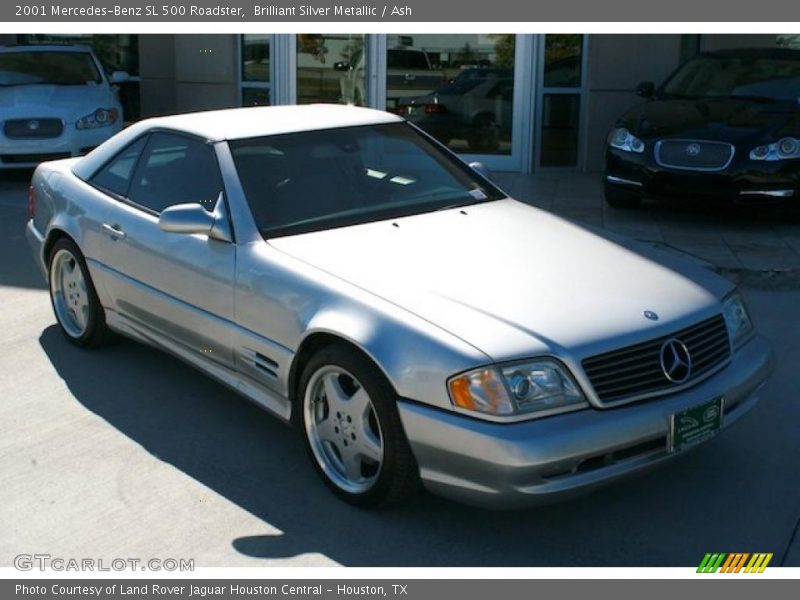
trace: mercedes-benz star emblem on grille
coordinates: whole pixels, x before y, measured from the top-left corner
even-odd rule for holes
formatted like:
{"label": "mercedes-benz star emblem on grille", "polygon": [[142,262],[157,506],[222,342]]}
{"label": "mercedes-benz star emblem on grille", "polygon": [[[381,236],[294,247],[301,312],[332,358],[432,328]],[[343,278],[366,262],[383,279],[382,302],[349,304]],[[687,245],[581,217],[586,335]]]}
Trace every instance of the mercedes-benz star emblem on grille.
{"label": "mercedes-benz star emblem on grille", "polygon": [[659,318],[658,314],[653,311],[647,310],[643,312],[643,313],[646,318],[652,321],[657,321]]}
{"label": "mercedes-benz star emblem on grille", "polygon": [[686,151],[687,155],[692,156],[697,156],[701,153],[701,148],[699,144],[695,143],[691,143],[687,146]]}
{"label": "mercedes-benz star emblem on grille", "polygon": [[660,361],[662,370],[667,379],[672,382],[678,384],[682,383],[688,380],[691,374],[692,364],[690,353],[685,345],[677,339],[673,338],[664,342],[661,348],[660,355]]}
{"label": "mercedes-benz star emblem on grille", "polygon": [[29,120],[27,123],[27,128],[32,131],[35,131],[39,129],[40,125],[39,121],[37,120]]}

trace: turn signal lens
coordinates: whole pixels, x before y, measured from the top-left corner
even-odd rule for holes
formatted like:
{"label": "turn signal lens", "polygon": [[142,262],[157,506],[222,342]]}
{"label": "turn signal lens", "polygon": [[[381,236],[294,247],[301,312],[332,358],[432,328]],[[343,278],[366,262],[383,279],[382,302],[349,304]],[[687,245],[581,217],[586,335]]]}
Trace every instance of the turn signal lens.
{"label": "turn signal lens", "polygon": [[498,415],[509,415],[513,413],[514,409],[503,382],[494,369],[486,368],[462,375],[450,380],[449,385],[452,400],[455,405],[464,409]]}

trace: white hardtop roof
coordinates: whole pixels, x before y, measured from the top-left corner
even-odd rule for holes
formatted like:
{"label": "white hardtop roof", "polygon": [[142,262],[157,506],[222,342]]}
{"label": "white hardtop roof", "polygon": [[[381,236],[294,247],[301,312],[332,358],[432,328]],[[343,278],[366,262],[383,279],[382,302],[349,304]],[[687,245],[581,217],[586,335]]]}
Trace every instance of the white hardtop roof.
{"label": "white hardtop roof", "polygon": [[204,138],[212,142],[315,130],[401,121],[400,117],[381,111],[358,107],[334,104],[313,104],[311,105],[238,108],[180,114],[171,116],[148,119],[137,124],[137,127],[173,129]]}
{"label": "white hardtop roof", "polygon": [[199,137],[212,142],[344,127],[401,122],[402,118],[387,112],[365,108],[333,104],[314,104],[297,106],[249,107],[189,113],[145,119],[130,126],[88,154],[73,167],[73,172],[82,179],[88,179],[104,164],[137,137],[151,130],[171,130]]}

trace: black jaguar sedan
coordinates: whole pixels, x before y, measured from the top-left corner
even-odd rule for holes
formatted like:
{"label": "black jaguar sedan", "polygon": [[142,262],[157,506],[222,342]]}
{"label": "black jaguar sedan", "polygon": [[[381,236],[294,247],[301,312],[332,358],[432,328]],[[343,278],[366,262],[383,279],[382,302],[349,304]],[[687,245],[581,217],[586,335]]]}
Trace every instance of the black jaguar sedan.
{"label": "black jaguar sedan", "polygon": [[636,207],[644,196],[675,197],[698,201],[717,200],[765,200],[800,201],[800,50],[767,48],[729,50],[701,54],[683,64],[658,88],[648,82],[640,84],[636,92],[648,100],[624,114],[608,135],[604,178],[606,202],[615,207]]}

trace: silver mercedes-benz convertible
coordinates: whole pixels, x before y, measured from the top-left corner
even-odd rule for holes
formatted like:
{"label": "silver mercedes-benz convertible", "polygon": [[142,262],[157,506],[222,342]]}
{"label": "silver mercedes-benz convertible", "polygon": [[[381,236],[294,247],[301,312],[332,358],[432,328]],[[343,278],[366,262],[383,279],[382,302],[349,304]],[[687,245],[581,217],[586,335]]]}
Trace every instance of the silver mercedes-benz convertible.
{"label": "silver mercedes-benz convertible", "polygon": [[702,443],[749,412],[772,368],[770,345],[756,333],[742,297],[731,284],[692,261],[579,226],[509,198],[475,165],[470,166],[405,120],[387,113],[354,107],[315,105],[223,110],[144,120],[126,129],[84,157],[44,163],[33,173],[27,236],[48,283],[55,316],[67,339],[79,347],[98,346],[111,331],[169,351],[301,429],[313,464],[332,492],[353,504],[371,506],[403,498],[420,486],[459,501],[493,507],[525,506],[579,492],[664,461]]}

